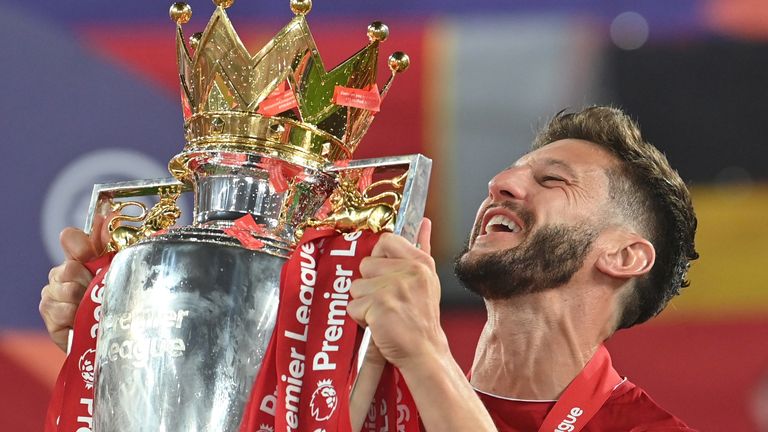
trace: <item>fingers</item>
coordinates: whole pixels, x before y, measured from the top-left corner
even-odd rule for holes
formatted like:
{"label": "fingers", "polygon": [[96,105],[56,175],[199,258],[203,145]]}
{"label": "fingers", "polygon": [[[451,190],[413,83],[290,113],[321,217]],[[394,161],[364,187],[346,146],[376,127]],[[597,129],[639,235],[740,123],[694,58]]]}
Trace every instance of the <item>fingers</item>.
{"label": "fingers", "polygon": [[434,261],[429,255],[425,255],[414,258],[397,258],[375,257],[367,257],[362,260],[359,267],[362,278],[368,279],[383,276],[390,276],[394,278],[401,278],[427,276],[427,274],[434,273]]}
{"label": "fingers", "polygon": [[423,218],[417,238],[417,244],[419,248],[427,254],[431,254],[431,239],[432,223],[430,219],[425,217]]}
{"label": "fingers", "polygon": [[45,324],[49,332],[57,331],[66,328],[72,328],[78,304],[68,303],[52,300],[52,298],[44,294],[42,297],[39,308],[41,314],[44,318]]}
{"label": "fingers", "polygon": [[45,286],[41,292],[41,298],[48,298],[50,301],[55,302],[71,303],[77,306],[82,299],[84,294],[88,287],[76,282],[66,282],[62,283],[56,282],[52,282]]}
{"label": "fingers", "polygon": [[90,235],[79,229],[71,227],[65,228],[60,235],[60,242],[67,258],[76,260],[82,262],[86,262],[94,259],[105,253],[107,245],[111,239],[107,221],[112,219],[116,214],[106,210],[102,212],[97,212],[94,217]]}
{"label": "fingers", "polygon": [[364,296],[359,298],[350,300],[347,305],[347,313],[358,325],[364,328],[368,326],[368,323],[366,317],[372,304],[372,300],[370,296]]}
{"label": "fingers", "polygon": [[49,283],[42,289],[39,310],[50,336],[57,345],[64,350],[66,346],[68,337],[68,330],[73,327],[76,312],[79,304],[92,278],[90,273],[83,264],[71,259],[54,268],[49,273]]}
{"label": "fingers", "polygon": [[383,233],[380,237],[373,249],[371,253],[372,257],[394,258],[413,259],[426,262],[432,259],[427,251],[418,248],[401,236],[390,233]]}
{"label": "fingers", "polygon": [[74,260],[82,262],[86,262],[98,257],[99,253],[95,249],[88,235],[81,230],[69,227],[63,230],[60,235],[60,242],[67,259]]}
{"label": "fingers", "polygon": [[93,277],[90,272],[81,262],[74,260],[66,260],[60,265],[51,269],[49,273],[49,283],[60,283],[73,282],[80,285],[84,288],[89,284]]}
{"label": "fingers", "polygon": [[90,240],[94,250],[100,255],[105,251],[108,244],[111,240],[111,236],[108,227],[108,221],[112,220],[119,212],[113,212],[106,210],[101,213],[97,213],[94,217],[93,223],[91,231]]}
{"label": "fingers", "polygon": [[52,339],[62,350],[66,350],[69,329],[73,326],[78,306],[89,284],[93,277],[83,264],[100,256],[105,250],[106,243],[109,236],[106,221],[109,215],[100,213],[95,216],[93,226],[93,235],[88,235],[81,230],[70,227],[64,229],[60,235],[60,243],[67,258],[65,262],[58,266],[51,269],[49,273],[49,283],[42,289],[39,310],[48,331]]}
{"label": "fingers", "polygon": [[49,282],[43,289],[41,293],[41,297],[55,303],[59,302],[70,303],[77,305],[81,300],[89,284],[93,277],[89,271],[80,262],[72,260],[68,260],[59,266],[53,268],[49,273]]}
{"label": "fingers", "polygon": [[69,331],[73,326],[75,316],[78,304],[68,303],[53,300],[47,292],[48,286],[43,289],[39,310],[50,336],[53,341],[62,351],[66,351],[67,344],[69,335]]}

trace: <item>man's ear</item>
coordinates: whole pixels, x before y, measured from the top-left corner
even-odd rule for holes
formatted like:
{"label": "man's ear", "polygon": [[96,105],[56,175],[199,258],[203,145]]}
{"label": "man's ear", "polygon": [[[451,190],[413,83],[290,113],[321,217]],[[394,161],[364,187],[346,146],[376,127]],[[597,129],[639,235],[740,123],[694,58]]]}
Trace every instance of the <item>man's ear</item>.
{"label": "man's ear", "polygon": [[615,237],[610,246],[603,250],[596,262],[596,267],[603,273],[610,276],[618,278],[627,279],[637,277],[644,275],[650,271],[655,261],[655,249],[650,242],[638,234],[625,232]]}

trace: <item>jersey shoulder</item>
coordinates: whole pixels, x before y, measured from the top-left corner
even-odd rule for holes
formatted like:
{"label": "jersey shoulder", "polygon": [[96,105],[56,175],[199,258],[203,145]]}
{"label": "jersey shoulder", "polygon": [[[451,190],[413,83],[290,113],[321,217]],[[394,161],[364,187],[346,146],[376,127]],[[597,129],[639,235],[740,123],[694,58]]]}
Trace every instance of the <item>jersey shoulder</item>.
{"label": "jersey shoulder", "polygon": [[626,379],[609,399],[588,425],[587,430],[604,431],[655,432],[696,432],[681,420],[659,405],[642,389]]}

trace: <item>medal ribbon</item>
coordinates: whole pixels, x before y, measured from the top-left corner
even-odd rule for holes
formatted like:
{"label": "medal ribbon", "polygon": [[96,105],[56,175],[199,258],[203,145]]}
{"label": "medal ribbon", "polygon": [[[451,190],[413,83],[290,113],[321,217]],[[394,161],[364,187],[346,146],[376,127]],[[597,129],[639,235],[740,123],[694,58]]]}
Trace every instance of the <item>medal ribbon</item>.
{"label": "medal ribbon", "polygon": [[387,363],[367,416],[360,432],[380,432],[384,431],[411,432],[419,431],[419,425],[418,414],[415,404],[403,378],[398,369]]}
{"label": "medal ribbon", "polygon": [[94,275],[76,312],[73,330],[71,349],[59,373],[47,411],[44,432],[70,431],[85,432],[91,431],[93,426],[93,405],[96,339],[99,324],[104,285],[103,279],[115,253],[109,253],[85,264],[86,268]]}
{"label": "medal ribbon", "polygon": [[568,386],[544,420],[538,432],[564,431],[577,432],[583,429],[589,421],[605,403],[613,391],[623,380],[612,366],[610,355],[605,347],[601,345],[598,350],[579,374]]}
{"label": "medal ribbon", "polygon": [[[356,356],[363,332],[346,313],[351,282],[359,276],[359,263],[364,257],[369,256],[379,237],[368,230],[341,235],[332,230],[307,229],[301,242],[283,268],[281,279],[280,303],[275,329],[245,411],[240,432],[298,431],[319,432],[351,432],[349,409],[350,392],[356,377]],[[389,429],[376,428],[377,432],[402,430],[418,431],[418,423],[415,408],[404,382],[394,368],[387,366],[365,424],[392,425]],[[408,429],[396,428],[398,424],[412,426]]]}

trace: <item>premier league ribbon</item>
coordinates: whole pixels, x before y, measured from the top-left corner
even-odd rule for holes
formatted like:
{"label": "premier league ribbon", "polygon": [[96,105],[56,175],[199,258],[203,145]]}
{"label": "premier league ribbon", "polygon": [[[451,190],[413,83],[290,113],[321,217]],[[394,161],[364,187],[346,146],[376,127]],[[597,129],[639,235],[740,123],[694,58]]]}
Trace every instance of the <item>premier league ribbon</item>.
{"label": "premier league ribbon", "polygon": [[[284,267],[281,279],[280,308],[275,329],[244,415],[240,432],[296,431],[351,432],[349,409],[350,391],[356,376],[356,355],[362,333],[360,327],[346,314],[346,306],[351,299],[349,293],[352,281],[359,276],[359,264],[363,257],[369,256],[379,236],[367,230],[341,235],[332,230],[317,230],[309,229],[304,235],[300,244]],[[390,365],[385,372],[363,429],[370,430],[373,424],[377,431],[418,431],[418,422],[412,399],[398,373]],[[408,425],[407,429],[396,427]]]}
{"label": "premier league ribbon", "polygon": [[601,344],[597,351],[579,374],[569,385],[545,418],[538,432],[560,431],[577,432],[583,429],[589,421],[601,408],[613,392],[623,381],[621,377],[612,366],[611,360],[607,349]]}
{"label": "premier league ribbon", "polygon": [[104,286],[103,279],[115,253],[111,253],[84,264],[94,276],[85,293],[76,313],[74,324],[71,349],[59,373],[47,411],[44,432],[70,431],[87,432],[92,431],[94,380],[96,344]]}
{"label": "premier league ribbon", "polygon": [[375,432],[390,431],[404,432],[419,431],[418,414],[413,400],[404,380],[398,369],[388,363],[385,368],[367,416],[360,432]]}

